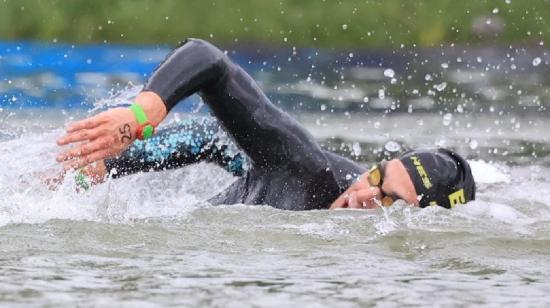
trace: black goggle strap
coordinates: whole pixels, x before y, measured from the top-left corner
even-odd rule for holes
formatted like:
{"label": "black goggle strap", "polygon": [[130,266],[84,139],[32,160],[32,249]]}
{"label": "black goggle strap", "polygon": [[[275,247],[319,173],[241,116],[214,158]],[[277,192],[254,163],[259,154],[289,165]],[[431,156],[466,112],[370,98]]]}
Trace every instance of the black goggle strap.
{"label": "black goggle strap", "polygon": [[368,177],[369,184],[372,186],[379,187],[381,192],[381,201],[384,206],[389,206],[393,204],[395,200],[400,199],[396,195],[392,194],[386,194],[382,189],[383,182],[385,170],[386,162],[385,160],[380,163],[372,167],[369,172]]}

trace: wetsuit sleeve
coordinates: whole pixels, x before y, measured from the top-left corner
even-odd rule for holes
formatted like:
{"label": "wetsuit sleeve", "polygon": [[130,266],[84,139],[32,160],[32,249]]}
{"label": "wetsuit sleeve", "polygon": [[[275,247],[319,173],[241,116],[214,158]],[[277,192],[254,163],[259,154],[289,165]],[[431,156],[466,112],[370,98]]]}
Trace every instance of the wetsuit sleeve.
{"label": "wetsuit sleeve", "polygon": [[190,39],[173,51],[155,71],[144,88],[144,91],[153,91],[161,97],[169,110],[182,99],[194,93],[199,93],[221,124],[252,161],[255,166],[270,168],[274,166],[292,164],[301,168],[319,166],[319,162],[326,160],[320,148],[311,135],[295,120],[272,104],[253,79],[239,66],[231,62],[223,52],[209,43],[201,40]]}
{"label": "wetsuit sleeve", "polygon": [[137,141],[117,158],[105,160],[108,173],[114,177],[118,177],[138,172],[156,171],[176,168],[201,161],[214,162],[228,171],[238,176],[243,174],[245,166],[245,158],[224,134],[215,122],[204,120],[186,121],[180,125],[159,131],[153,138],[143,141]]}

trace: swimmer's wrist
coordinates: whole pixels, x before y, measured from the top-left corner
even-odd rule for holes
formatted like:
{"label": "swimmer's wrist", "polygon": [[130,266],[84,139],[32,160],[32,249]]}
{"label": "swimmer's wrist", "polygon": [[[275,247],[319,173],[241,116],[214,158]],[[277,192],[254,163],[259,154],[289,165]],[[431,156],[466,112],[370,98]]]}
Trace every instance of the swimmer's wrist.
{"label": "swimmer's wrist", "polygon": [[129,108],[132,112],[138,125],[137,125],[135,133],[136,138],[140,140],[144,140],[152,137],[155,131],[157,124],[149,120],[142,106],[138,104],[134,103]]}
{"label": "swimmer's wrist", "polygon": [[81,168],[76,171],[74,181],[75,179],[75,184],[78,190],[82,189],[82,190],[86,191],[94,185],[100,184],[105,181],[107,173],[105,162],[102,160],[94,164]]}
{"label": "swimmer's wrist", "polygon": [[163,121],[167,114],[167,110],[165,105],[160,96],[155,93],[151,91],[143,91],[135,98],[134,103],[140,105],[147,116],[148,120],[157,125]]}

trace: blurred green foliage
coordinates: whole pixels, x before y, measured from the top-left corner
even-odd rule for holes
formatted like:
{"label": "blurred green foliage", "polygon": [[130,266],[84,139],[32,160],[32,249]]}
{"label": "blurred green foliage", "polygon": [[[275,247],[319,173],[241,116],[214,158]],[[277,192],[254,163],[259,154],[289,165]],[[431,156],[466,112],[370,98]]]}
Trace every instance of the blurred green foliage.
{"label": "blurred green foliage", "polygon": [[[0,0],[0,39],[9,40],[29,39],[50,41],[54,40],[81,43],[95,42],[148,44],[153,43],[164,43],[173,44],[187,37],[198,37],[221,42],[260,43],[277,45],[368,48],[373,47],[392,47],[415,44],[422,47],[453,43],[466,44],[501,43],[537,43],[550,37],[550,28],[545,24],[550,18],[550,0],[322,0],[96,0]],[[499,36],[489,35],[481,36],[474,31],[472,25],[477,22],[480,32],[503,25]]]}

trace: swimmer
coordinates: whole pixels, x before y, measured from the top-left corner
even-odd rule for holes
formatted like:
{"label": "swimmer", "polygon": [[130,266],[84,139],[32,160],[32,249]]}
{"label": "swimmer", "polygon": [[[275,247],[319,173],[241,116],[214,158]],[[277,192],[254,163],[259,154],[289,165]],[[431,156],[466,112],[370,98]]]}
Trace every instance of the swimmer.
{"label": "swimmer", "polygon": [[[59,145],[78,144],[71,149],[62,152],[56,158],[68,169],[80,169],[97,183],[107,176],[120,177],[131,173],[171,169],[202,161],[214,162],[240,178],[209,201],[215,204],[231,204],[240,203],[254,205],[264,204],[283,209],[294,210],[353,208],[373,208],[402,200],[409,204],[422,207],[437,205],[447,208],[475,199],[475,185],[468,162],[454,152],[441,148],[417,149],[403,154],[400,158],[382,162],[369,170],[353,161],[321,148],[310,133],[289,115],[273,105],[252,78],[240,67],[232,62],[222,51],[203,40],[189,39],[172,51],[152,74],[130,108],[114,108],[69,125],[66,134],[57,141]],[[178,102],[197,92],[209,107],[217,121],[192,121],[153,134],[156,126],[164,120],[167,114]]]}

